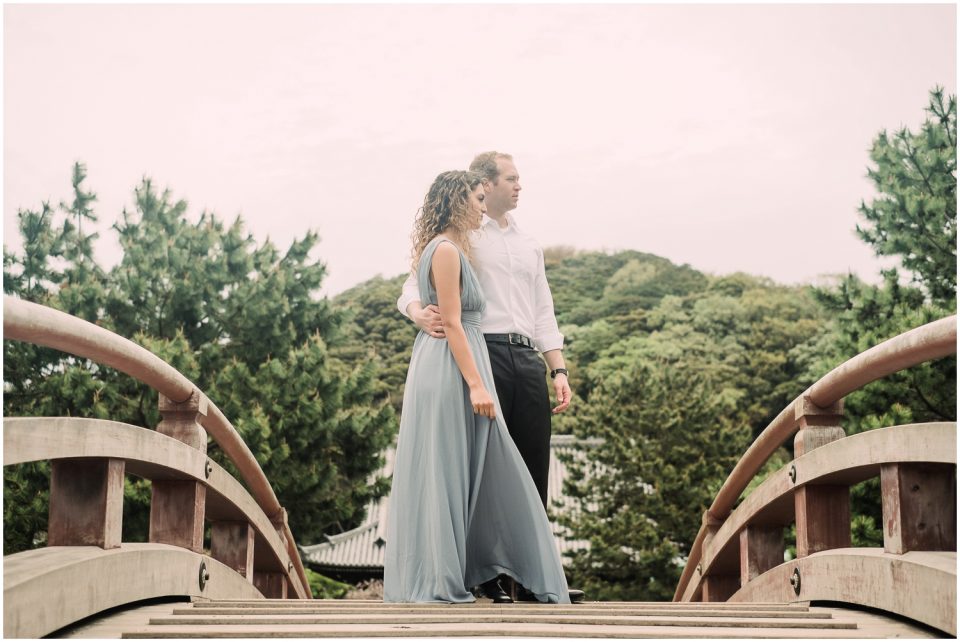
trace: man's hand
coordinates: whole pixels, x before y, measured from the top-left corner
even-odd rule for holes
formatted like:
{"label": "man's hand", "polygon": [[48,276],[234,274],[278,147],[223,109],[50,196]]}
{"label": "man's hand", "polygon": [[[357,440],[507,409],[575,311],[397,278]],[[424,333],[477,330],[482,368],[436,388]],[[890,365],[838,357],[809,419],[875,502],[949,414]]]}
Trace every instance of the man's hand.
{"label": "man's hand", "polygon": [[413,311],[411,317],[416,325],[431,336],[437,338],[445,338],[442,319],[439,312],[439,306],[431,304],[418,311]]}
{"label": "man's hand", "polygon": [[558,405],[552,411],[553,415],[563,412],[568,408],[571,401],[572,393],[568,381],[567,375],[562,373],[558,373],[553,381]]}

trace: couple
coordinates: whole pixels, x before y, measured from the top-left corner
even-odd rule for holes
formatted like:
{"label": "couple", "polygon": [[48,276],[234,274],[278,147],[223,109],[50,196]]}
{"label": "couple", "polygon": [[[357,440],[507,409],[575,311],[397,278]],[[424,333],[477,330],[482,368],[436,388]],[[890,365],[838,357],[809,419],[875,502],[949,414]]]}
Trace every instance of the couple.
{"label": "couple", "polygon": [[[469,587],[478,586],[498,603],[511,601],[497,579],[506,574],[517,582],[519,599],[563,604],[583,597],[581,592],[569,592],[545,508],[548,476],[551,410],[539,348],[549,365],[559,403],[553,412],[566,410],[571,396],[561,350],[563,340],[554,317],[552,298],[544,274],[543,253],[531,238],[519,232],[509,211],[516,207],[520,190],[519,177],[510,155],[490,151],[476,157],[468,170],[441,173],[430,187],[414,225],[413,267],[397,306],[421,328],[413,348],[404,395],[387,532],[383,600],[390,602],[473,602]],[[482,226],[485,212],[491,220]]]}

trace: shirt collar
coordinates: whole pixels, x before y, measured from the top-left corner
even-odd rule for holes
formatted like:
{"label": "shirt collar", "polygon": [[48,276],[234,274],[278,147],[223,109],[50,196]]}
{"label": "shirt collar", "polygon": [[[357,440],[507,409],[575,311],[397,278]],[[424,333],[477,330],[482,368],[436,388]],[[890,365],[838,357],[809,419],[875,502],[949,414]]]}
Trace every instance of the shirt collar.
{"label": "shirt collar", "polygon": [[482,227],[493,229],[505,233],[509,231],[519,232],[515,217],[513,216],[512,212],[507,212],[505,218],[508,224],[506,228],[501,228],[495,220],[485,215],[484,215],[486,221]]}

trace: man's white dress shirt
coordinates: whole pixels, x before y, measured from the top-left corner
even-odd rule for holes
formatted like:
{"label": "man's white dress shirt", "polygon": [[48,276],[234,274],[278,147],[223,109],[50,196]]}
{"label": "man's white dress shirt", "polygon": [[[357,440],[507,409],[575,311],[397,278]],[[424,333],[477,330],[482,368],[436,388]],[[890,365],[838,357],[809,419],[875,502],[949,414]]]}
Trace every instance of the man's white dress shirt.
{"label": "man's white dress shirt", "polygon": [[[519,333],[532,338],[541,353],[563,348],[563,336],[559,331],[555,317],[552,297],[545,275],[543,251],[532,237],[519,230],[512,215],[507,213],[507,227],[503,228],[491,218],[478,230],[471,234],[471,263],[477,275],[486,299],[486,306],[481,319],[481,329],[484,334]],[[412,272],[405,282],[398,303],[399,311],[406,316],[406,308],[412,302],[421,300],[415,276]]]}

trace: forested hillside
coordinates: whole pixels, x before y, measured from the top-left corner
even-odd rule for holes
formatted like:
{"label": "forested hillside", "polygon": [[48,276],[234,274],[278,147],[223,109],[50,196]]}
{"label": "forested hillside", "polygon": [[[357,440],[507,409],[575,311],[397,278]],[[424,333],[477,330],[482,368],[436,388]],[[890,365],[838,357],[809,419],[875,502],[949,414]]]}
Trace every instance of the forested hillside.
{"label": "forested hillside", "polygon": [[[707,275],[687,265],[678,266],[664,258],[636,251],[606,252],[576,251],[566,247],[545,249],[546,274],[554,294],[556,314],[565,339],[565,351],[576,398],[572,411],[555,419],[555,432],[572,433],[578,412],[602,378],[637,358],[633,353],[667,353],[729,372],[732,389],[750,390],[750,400],[742,403],[753,410],[748,425],[758,425],[780,409],[771,409],[791,394],[788,382],[800,372],[787,353],[813,335],[822,324],[821,310],[807,287],[783,287],[767,279],[741,274],[718,277]],[[404,379],[416,328],[395,308],[405,274],[390,279],[374,278],[336,296],[333,308],[343,315],[342,340],[333,352],[343,360],[376,359],[380,374],[375,390],[399,411]]]}

